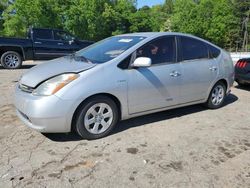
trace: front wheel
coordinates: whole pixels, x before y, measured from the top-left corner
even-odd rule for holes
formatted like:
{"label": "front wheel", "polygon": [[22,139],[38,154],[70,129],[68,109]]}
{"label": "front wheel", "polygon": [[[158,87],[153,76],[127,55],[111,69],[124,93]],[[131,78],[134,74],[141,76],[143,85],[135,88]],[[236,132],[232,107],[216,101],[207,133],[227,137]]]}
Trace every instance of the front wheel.
{"label": "front wheel", "polygon": [[21,67],[22,65],[22,59],[19,53],[12,51],[8,51],[4,53],[3,53],[1,57],[1,63],[4,68],[9,69],[16,69]]}
{"label": "front wheel", "polygon": [[222,82],[218,82],[213,88],[205,105],[209,108],[212,109],[217,109],[221,107],[222,107],[223,104],[225,99],[226,93],[226,87],[224,83]]}
{"label": "front wheel", "polygon": [[89,139],[96,139],[101,138],[109,134],[112,130],[116,124],[118,120],[118,110],[117,106],[113,100],[108,97],[104,96],[97,96],[88,100],[82,104],[78,110],[76,117],[75,125],[73,125],[75,130],[82,138]]}

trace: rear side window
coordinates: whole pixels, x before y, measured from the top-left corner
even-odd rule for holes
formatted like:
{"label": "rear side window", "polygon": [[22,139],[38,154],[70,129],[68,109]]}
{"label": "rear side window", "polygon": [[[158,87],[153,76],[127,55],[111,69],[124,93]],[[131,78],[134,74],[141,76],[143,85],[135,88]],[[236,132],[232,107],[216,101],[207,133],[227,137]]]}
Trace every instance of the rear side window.
{"label": "rear side window", "polygon": [[51,40],[53,39],[52,30],[40,29],[42,30],[38,29],[40,30],[36,30],[32,31],[34,32],[34,38],[36,39]]}
{"label": "rear side window", "polygon": [[220,50],[215,47],[214,47],[210,45],[208,45],[209,53],[209,58],[217,58],[220,54]]}
{"label": "rear side window", "polygon": [[181,37],[180,40],[181,53],[180,53],[182,61],[188,60],[203,59],[208,58],[208,51],[207,44],[203,42],[196,39],[191,38],[187,37]]}

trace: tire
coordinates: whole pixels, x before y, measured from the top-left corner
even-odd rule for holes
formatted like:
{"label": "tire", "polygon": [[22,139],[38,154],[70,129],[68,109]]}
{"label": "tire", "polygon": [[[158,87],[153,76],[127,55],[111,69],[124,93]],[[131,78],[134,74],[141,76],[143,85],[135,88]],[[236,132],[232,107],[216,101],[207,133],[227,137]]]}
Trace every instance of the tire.
{"label": "tire", "polygon": [[208,99],[206,103],[205,102],[205,106],[211,109],[217,109],[223,106],[225,100],[226,94],[226,87],[224,83],[222,82],[217,82],[214,87],[213,87],[211,91]]}
{"label": "tire", "polygon": [[1,57],[1,65],[6,69],[17,69],[21,67],[22,65],[22,58],[20,54],[14,51],[8,51],[4,53],[3,53]]}
{"label": "tire", "polygon": [[94,139],[98,139],[107,136],[113,129],[117,123],[119,118],[118,109],[116,104],[113,100],[108,97],[104,96],[96,96],[91,98],[85,102],[78,108],[73,125],[72,124],[73,128],[82,138],[90,140]]}

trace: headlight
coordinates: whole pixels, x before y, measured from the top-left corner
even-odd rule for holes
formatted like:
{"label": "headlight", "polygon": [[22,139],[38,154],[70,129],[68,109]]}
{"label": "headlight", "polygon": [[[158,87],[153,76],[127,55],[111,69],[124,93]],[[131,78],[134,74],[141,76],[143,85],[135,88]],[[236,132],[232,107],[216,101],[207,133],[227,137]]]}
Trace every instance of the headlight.
{"label": "headlight", "polygon": [[69,73],[67,74],[63,74],[52,78],[44,82],[40,85],[33,91],[33,95],[42,96],[49,96],[54,94],[68,84],[79,77],[79,74]]}

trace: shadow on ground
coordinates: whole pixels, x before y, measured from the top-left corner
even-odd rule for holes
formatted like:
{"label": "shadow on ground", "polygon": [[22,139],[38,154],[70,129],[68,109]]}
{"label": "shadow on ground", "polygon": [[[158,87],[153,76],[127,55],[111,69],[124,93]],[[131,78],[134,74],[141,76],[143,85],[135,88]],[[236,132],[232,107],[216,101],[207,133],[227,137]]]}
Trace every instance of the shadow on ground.
{"label": "shadow on ground", "polygon": [[243,90],[250,91],[250,83],[249,85],[243,86],[238,86],[240,85],[235,86],[235,88]]}
{"label": "shadow on ground", "polygon": [[20,70],[29,69],[33,67],[34,66],[36,66],[36,64],[31,64],[27,65],[21,65],[23,66],[18,69],[6,69],[1,66],[0,65],[0,70],[10,70],[8,71]]}
{"label": "shadow on ground", "polygon": [[[128,129],[135,127],[143,126],[143,125],[165,120],[176,118],[203,111],[207,110],[209,110],[201,105],[194,105],[192,106],[184,107],[165,111],[143,116],[119,122],[115,129],[114,130],[110,135],[116,134],[120,132],[122,132]],[[75,133],[71,133],[63,134],[56,133],[54,134],[44,134],[46,137],[53,141],[59,142],[76,141],[82,140],[82,138]],[[231,94],[226,98],[224,106],[230,105],[237,101],[238,97],[232,94]]]}

